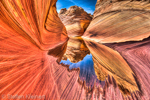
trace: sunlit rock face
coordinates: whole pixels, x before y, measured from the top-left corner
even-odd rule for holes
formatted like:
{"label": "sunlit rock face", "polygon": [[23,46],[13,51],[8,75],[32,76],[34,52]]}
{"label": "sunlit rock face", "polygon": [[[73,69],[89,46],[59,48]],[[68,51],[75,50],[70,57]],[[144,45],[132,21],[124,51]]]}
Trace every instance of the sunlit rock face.
{"label": "sunlit rock face", "polygon": [[59,16],[61,20],[65,26],[67,31],[68,36],[70,37],[79,36],[83,35],[83,34],[88,26],[90,22],[92,19],[92,15],[87,13],[83,8],[76,6],[70,6],[72,7],[68,8],[68,10],[65,8],[60,10],[59,15]]}
{"label": "sunlit rock face", "polygon": [[[14,95],[18,95],[23,96],[19,100],[29,100],[33,99],[26,95],[38,96],[34,99],[37,100],[41,95],[43,100],[49,100],[56,99],[54,100],[65,99],[69,100],[76,99],[84,99],[84,88],[82,85],[82,81],[79,85],[78,79],[79,73],[78,69],[71,72],[69,71],[67,66],[60,65],[56,62],[60,54],[61,56],[66,46],[67,37],[65,27],[61,22],[57,15],[55,6],[56,0],[23,0],[19,1],[15,0],[9,1],[5,0],[1,0],[0,3],[0,62],[0,100],[13,100],[13,97],[8,97],[7,94]],[[78,92],[79,96],[74,94]],[[52,51],[56,51],[55,53]],[[60,49],[53,49],[58,48]],[[64,72],[61,74],[59,73]]]}
{"label": "sunlit rock face", "polygon": [[96,41],[96,42],[105,43],[119,42],[132,41],[137,41],[142,40],[150,36],[150,21],[148,16],[150,16],[149,11],[150,11],[149,6],[150,4],[145,1],[128,1],[130,0],[125,1],[107,0],[109,1],[103,0],[98,0],[96,6],[96,8],[94,14],[93,19],[90,24],[83,36],[84,38]]}
{"label": "sunlit rock face", "polygon": [[[58,17],[56,10],[56,5],[55,7],[56,0],[20,0],[22,1],[14,0],[9,1],[5,0],[1,0],[0,3],[0,100],[12,100],[16,99],[25,100],[32,100],[33,98],[36,100],[40,99],[45,100],[58,100],[62,99],[65,100],[71,100],[75,99],[78,100],[83,100],[86,98],[87,88],[84,82],[79,79],[79,69],[69,70],[69,66],[64,65],[58,63],[66,50],[68,37],[67,36],[66,31],[64,26]],[[100,92],[102,90],[98,89],[96,90]],[[94,93],[90,92],[90,96]]]}
{"label": "sunlit rock face", "polygon": [[70,38],[69,39],[69,40],[67,44],[67,48],[65,53],[62,58],[62,60],[66,60],[69,59],[72,63],[76,63],[83,60],[84,57],[88,54],[90,54],[90,52],[86,46],[83,40],[82,39]]}
{"label": "sunlit rock face", "polygon": [[[135,1],[131,2],[127,1],[116,1],[107,2],[105,7],[96,6],[95,18],[84,35],[82,41],[78,40],[71,40],[67,43],[68,39],[66,28],[64,26],[58,16],[55,5],[57,0],[8,0],[1,0],[0,3],[0,100],[14,100],[14,95],[17,100],[29,100],[42,98],[44,100],[89,100],[93,99],[98,100],[150,100],[150,52],[150,38],[144,38],[149,35],[148,31],[149,15],[148,11],[149,4],[144,2]],[[69,69],[70,65],[60,64],[60,62],[69,46],[76,48],[79,54],[79,49],[89,50],[92,55],[94,70],[86,66],[81,70],[82,65],[77,66],[71,70]],[[103,87],[95,82],[94,84],[90,83],[95,77],[106,82]],[[112,11],[106,13],[111,7],[115,9],[122,6],[121,12]],[[107,30],[108,34],[99,35],[100,30]],[[93,71],[95,71],[96,76],[93,77],[93,79],[89,76],[85,79],[87,73],[92,76],[93,75]],[[98,12],[96,10],[100,8],[105,10]],[[125,8],[129,8],[129,4],[133,10],[129,9],[125,10]],[[88,88],[91,84],[93,85],[91,89]],[[143,11],[139,8],[143,7]],[[90,34],[88,30],[92,30]],[[134,9],[138,6],[137,10]],[[60,13],[66,12],[65,10]],[[111,5],[107,6],[107,3]],[[115,12],[117,14],[112,15]],[[128,32],[126,34],[122,32]],[[80,70],[82,73],[80,76]],[[101,2],[100,4],[106,2]],[[72,45],[67,44],[72,43]]]}

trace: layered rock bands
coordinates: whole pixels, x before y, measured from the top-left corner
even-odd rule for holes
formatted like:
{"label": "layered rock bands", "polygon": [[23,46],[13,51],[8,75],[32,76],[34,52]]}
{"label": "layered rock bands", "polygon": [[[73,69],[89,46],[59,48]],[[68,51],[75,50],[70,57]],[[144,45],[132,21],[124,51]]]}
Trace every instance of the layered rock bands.
{"label": "layered rock bands", "polygon": [[59,14],[58,14],[61,20],[65,26],[67,31],[67,33],[69,37],[82,36],[86,29],[90,23],[92,19],[92,15],[87,13],[83,8],[76,6],[70,6],[72,7],[68,8],[68,10],[65,8],[60,10]]}
{"label": "layered rock bands", "polygon": [[[145,1],[97,1],[96,8],[92,22],[90,23],[91,19],[91,15],[86,13],[82,8],[75,6],[71,7],[67,10],[64,9],[59,12],[59,18],[56,9],[56,0],[1,0],[0,3],[0,100],[24,100],[36,98],[35,100],[40,99],[40,95],[43,100],[110,100],[150,100],[150,52],[149,54],[150,48],[150,32],[149,8],[150,4]],[[79,50],[86,50],[92,54],[94,63],[95,72],[99,80],[105,80],[105,84],[104,88],[94,85],[90,90],[86,85],[86,81],[81,81],[79,77],[79,68],[69,70],[69,66],[59,63],[63,56],[72,49],[67,48],[68,36],[81,36],[86,29],[82,41],[72,40],[68,42],[73,43],[80,43],[76,46],[77,52],[73,54],[77,54]]]}

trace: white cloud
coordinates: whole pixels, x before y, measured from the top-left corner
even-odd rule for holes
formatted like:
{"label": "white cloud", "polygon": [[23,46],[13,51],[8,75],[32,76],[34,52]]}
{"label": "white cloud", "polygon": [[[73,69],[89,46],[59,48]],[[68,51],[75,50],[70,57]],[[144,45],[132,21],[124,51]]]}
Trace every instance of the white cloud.
{"label": "white cloud", "polygon": [[93,13],[94,11],[90,8],[84,7],[82,8],[88,13],[94,14]]}
{"label": "white cloud", "polygon": [[72,0],[68,0],[71,2],[76,5],[76,4],[77,3]]}

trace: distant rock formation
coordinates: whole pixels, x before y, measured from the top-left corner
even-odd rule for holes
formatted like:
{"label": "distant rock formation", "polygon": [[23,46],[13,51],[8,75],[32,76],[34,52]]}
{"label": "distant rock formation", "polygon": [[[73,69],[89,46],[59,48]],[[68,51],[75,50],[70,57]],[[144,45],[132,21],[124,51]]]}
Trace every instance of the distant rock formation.
{"label": "distant rock formation", "polygon": [[76,36],[80,36],[83,35],[83,34],[88,26],[92,19],[92,15],[87,13],[83,8],[76,6],[71,6],[68,10],[65,8],[60,10],[59,14],[58,14],[61,20],[65,26],[67,31],[68,36],[72,37]]}

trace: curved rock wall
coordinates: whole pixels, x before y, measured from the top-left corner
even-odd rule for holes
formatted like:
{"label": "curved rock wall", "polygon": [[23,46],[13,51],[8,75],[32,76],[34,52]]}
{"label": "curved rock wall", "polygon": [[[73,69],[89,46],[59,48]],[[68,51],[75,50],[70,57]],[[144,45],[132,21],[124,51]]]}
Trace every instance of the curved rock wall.
{"label": "curved rock wall", "polygon": [[90,24],[83,36],[83,38],[93,40],[97,42],[104,43],[113,43],[118,42],[133,41],[137,41],[142,40],[150,36],[150,31],[149,26],[150,28],[149,13],[150,11],[149,6],[150,4],[145,1],[146,2],[136,1],[114,1],[110,2],[109,0],[107,1],[98,1],[96,5],[96,9],[94,13],[93,19]]}
{"label": "curved rock wall", "polygon": [[[109,100],[111,99],[116,100],[130,99],[139,100],[149,100],[150,91],[149,82],[149,75],[150,57],[149,53],[150,43],[149,38],[143,40],[142,39],[149,35],[149,17],[146,17],[149,15],[148,11],[149,4],[141,3],[137,1],[132,2],[126,1],[117,2],[111,4],[118,4],[121,8],[120,4],[126,5],[128,4],[132,4],[137,6],[142,5],[144,10],[143,11],[134,9],[130,11],[126,10],[125,13],[112,11],[108,13],[101,14],[97,16],[98,12],[96,12],[94,16],[96,16],[91,23],[83,37],[86,40],[90,40],[98,42],[107,43],[129,41],[130,42],[111,44],[103,44],[87,41],[86,43],[94,57],[95,62],[98,61],[95,66],[97,69],[98,67],[96,65],[102,65],[106,68],[102,70],[106,72],[105,77],[107,77],[104,88],[94,85],[94,87],[90,89],[86,86],[85,82],[86,81],[82,82],[79,77],[79,69],[74,69],[70,71],[68,67],[62,64],[58,64],[66,50],[68,37],[64,26],[58,17],[55,4],[57,0],[1,0],[0,3],[0,100],[6,100],[21,99],[21,100],[34,98],[39,99],[41,95],[41,99],[50,100],[52,99],[57,100],[63,99],[64,100],[80,100],[91,99],[100,100],[104,99]],[[130,90],[130,87],[126,87],[126,85],[131,87],[130,95],[123,95],[122,92],[126,93],[127,89]],[[114,65],[117,61],[125,70],[121,69],[118,65],[116,69]],[[110,58],[114,58],[118,60],[111,62]],[[129,40],[141,40],[143,41],[134,42]],[[102,29],[105,34],[100,35]],[[123,84],[123,87],[116,85],[118,84]],[[108,60],[103,56],[107,56]],[[122,73],[117,72],[121,70]],[[20,99],[18,96],[15,95],[20,95]],[[107,73],[112,75],[106,75]],[[114,54],[118,57],[113,56]],[[129,73],[126,71],[129,70]],[[108,35],[108,39],[106,38]],[[126,89],[122,88],[125,87]]]}

